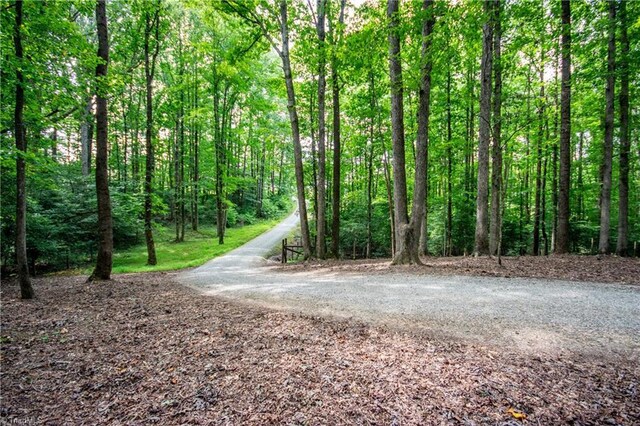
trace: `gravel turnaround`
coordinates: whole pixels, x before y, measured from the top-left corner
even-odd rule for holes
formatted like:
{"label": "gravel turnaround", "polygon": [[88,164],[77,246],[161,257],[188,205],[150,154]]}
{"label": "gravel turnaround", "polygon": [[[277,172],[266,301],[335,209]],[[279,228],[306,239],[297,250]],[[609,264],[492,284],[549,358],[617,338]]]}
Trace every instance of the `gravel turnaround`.
{"label": "gravel turnaround", "polygon": [[640,360],[640,286],[519,278],[452,276],[420,276],[403,273],[393,273],[375,276],[359,272],[333,272],[321,269],[290,273],[263,258],[298,225],[299,218],[294,213],[275,228],[224,256],[217,258],[198,268],[178,274],[179,281],[204,293],[307,314],[349,318],[418,331],[437,338],[454,338],[477,344],[502,347],[534,354],[539,352],[589,355],[594,354]]}

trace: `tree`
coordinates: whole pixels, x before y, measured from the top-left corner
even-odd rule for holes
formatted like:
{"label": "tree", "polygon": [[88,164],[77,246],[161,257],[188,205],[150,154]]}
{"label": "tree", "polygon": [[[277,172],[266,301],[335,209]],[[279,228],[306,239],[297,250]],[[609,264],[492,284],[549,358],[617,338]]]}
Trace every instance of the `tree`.
{"label": "tree", "polygon": [[326,218],[326,138],[325,111],[326,77],[326,50],[325,43],[326,33],[325,28],[326,4],[326,0],[317,0],[317,19],[316,26],[318,41],[318,52],[319,56],[318,67],[318,164],[317,189],[318,199],[316,225],[317,232],[316,241],[316,253],[317,257],[322,259],[326,257],[325,250]]}
{"label": "tree", "polygon": [[606,84],[606,92],[605,96],[606,102],[604,125],[604,135],[603,156],[601,174],[600,216],[599,253],[604,254],[609,252],[610,209],[611,205],[612,167],[613,146],[615,86],[616,24],[616,8],[617,2],[611,1],[609,4],[609,23],[607,73]]}
{"label": "tree", "polygon": [[389,56],[389,67],[391,102],[391,115],[393,162],[393,169],[394,211],[396,230],[395,234],[396,246],[393,255],[394,263],[405,263],[410,262],[408,238],[411,237],[408,227],[408,216],[405,159],[404,110],[403,97],[402,71],[400,53],[400,45],[399,0],[388,0],[387,5]]}
{"label": "tree", "polygon": [[629,199],[629,163],[630,141],[629,116],[629,47],[627,15],[626,8],[627,4],[627,0],[621,0],[620,5],[619,17],[620,23],[620,35],[621,53],[619,65],[620,74],[620,92],[619,96],[620,122],[619,193],[618,226],[618,231],[616,253],[622,257],[628,254],[628,233]]}
{"label": "tree", "polygon": [[109,57],[109,46],[106,9],[106,0],[96,0],[96,17],[98,37],[98,56],[100,60],[96,67],[96,104],[97,134],[96,143],[97,147],[95,176],[98,210],[99,245],[95,268],[89,279],[90,281],[97,280],[109,280],[112,268],[113,238],[111,204],[109,188],[108,161],[108,120],[107,97],[107,77]]}
{"label": "tree", "polygon": [[543,192],[543,174],[542,170],[543,156],[544,122],[545,83],[544,80],[544,62],[545,52],[542,48],[540,54],[539,84],[540,88],[538,103],[538,126],[536,171],[536,184],[535,199],[534,216],[533,243],[532,254],[537,257],[540,253],[540,236],[542,217],[543,216],[542,205],[544,197]]}
{"label": "tree", "polygon": [[26,212],[27,208],[26,197],[26,170],[25,157],[27,150],[26,128],[23,118],[25,99],[24,90],[25,82],[22,70],[24,65],[23,58],[22,33],[23,5],[22,0],[17,0],[14,4],[15,10],[14,42],[15,56],[18,63],[16,70],[15,103],[14,116],[14,129],[16,144],[16,196],[16,240],[15,244],[16,262],[22,299],[31,299],[35,297],[35,293],[31,284],[27,259]]}
{"label": "tree", "polygon": [[476,218],[475,247],[474,251],[476,255],[484,255],[489,254],[489,225],[488,202],[489,190],[488,186],[489,174],[489,149],[491,125],[491,80],[493,53],[493,38],[494,26],[493,1],[485,0],[484,7],[486,21],[483,27],[483,47],[481,65],[481,83],[479,129],[477,195]]}
{"label": "tree", "polygon": [[332,195],[332,253],[335,258],[340,258],[340,216],[341,182],[342,178],[341,173],[341,133],[340,100],[339,65],[337,51],[341,42],[344,23],[344,12],[346,0],[340,0],[340,8],[337,31],[335,25],[331,26],[331,20],[329,21],[330,25],[330,33],[333,42],[331,54],[331,72],[333,111],[333,172]]}
{"label": "tree", "polygon": [[400,59],[399,6],[398,1],[388,0],[387,15],[389,22],[389,64],[391,87],[391,112],[394,171],[394,206],[396,222],[396,246],[393,258],[393,264],[422,263],[419,256],[419,238],[424,214],[427,184],[427,158],[432,61],[431,56],[431,38],[434,24],[433,1],[425,0],[423,4],[424,16],[422,30],[421,63],[417,138],[415,158],[415,181],[410,221],[408,216],[404,141],[403,92],[402,72]]}
{"label": "tree", "polygon": [[[146,119],[145,140],[146,154],[144,192],[145,196],[144,201],[144,208],[145,236],[148,256],[147,265],[156,265],[157,261],[152,226],[152,205],[154,162],[153,131],[153,82],[155,71],[157,57],[159,52],[160,44],[159,26],[160,24],[160,0],[156,0],[153,4],[153,10],[151,13],[145,4],[144,19],[145,28],[144,35],[144,64],[146,88]],[[153,50],[151,50],[151,38],[154,37],[154,43]]]}
{"label": "tree", "polygon": [[571,15],[570,0],[562,0],[561,54],[562,55],[561,72],[561,118],[560,141],[560,157],[558,209],[558,224],[555,253],[560,254],[568,253],[570,237],[569,232],[570,206],[570,196],[571,138]]}
{"label": "tree", "polygon": [[501,213],[502,181],[502,158],[501,133],[502,125],[501,121],[502,91],[502,72],[501,49],[502,32],[501,27],[501,5],[500,0],[496,0],[494,6],[494,14],[495,25],[493,45],[493,64],[494,80],[492,112],[493,123],[492,136],[492,174],[491,207],[490,234],[490,255],[499,255],[498,251],[500,247],[501,231],[502,220]]}

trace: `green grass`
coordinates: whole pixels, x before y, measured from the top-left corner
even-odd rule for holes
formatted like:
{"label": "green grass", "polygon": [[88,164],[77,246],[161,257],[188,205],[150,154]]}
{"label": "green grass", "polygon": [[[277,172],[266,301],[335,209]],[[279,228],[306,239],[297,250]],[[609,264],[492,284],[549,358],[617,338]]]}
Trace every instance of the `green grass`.
{"label": "green grass", "polygon": [[282,219],[263,221],[237,228],[227,228],[225,236],[225,245],[219,245],[216,234],[215,227],[203,227],[197,232],[185,230],[185,242],[175,243],[175,229],[170,227],[154,227],[154,236],[157,259],[157,265],[153,266],[147,265],[147,252],[145,244],[138,245],[125,250],[114,252],[112,273],[127,273],[176,270],[186,268],[199,266],[211,259],[226,253],[240,246],[275,226]]}

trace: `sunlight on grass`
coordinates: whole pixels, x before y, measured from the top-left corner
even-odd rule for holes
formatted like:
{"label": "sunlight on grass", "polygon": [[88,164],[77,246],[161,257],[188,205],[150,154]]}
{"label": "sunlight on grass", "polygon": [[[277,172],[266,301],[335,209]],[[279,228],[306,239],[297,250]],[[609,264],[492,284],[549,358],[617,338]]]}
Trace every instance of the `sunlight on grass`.
{"label": "sunlight on grass", "polygon": [[127,273],[157,271],[167,271],[199,266],[211,259],[226,253],[238,247],[274,227],[281,219],[276,220],[266,221],[237,228],[229,228],[226,232],[224,245],[219,245],[214,227],[204,227],[197,232],[186,230],[185,235],[185,242],[175,243],[174,229],[169,227],[156,227],[154,237],[156,245],[157,265],[153,266],[147,265],[147,253],[145,243],[122,251],[114,252],[112,273]]}

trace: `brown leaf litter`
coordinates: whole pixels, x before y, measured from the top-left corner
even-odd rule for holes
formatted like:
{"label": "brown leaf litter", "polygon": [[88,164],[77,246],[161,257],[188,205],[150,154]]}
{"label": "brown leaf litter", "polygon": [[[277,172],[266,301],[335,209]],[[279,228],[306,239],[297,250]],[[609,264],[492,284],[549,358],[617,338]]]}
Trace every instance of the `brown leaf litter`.
{"label": "brown leaf litter", "polygon": [[557,425],[640,424],[640,367],[631,361],[561,355],[532,356],[506,348],[476,346],[349,321],[321,318],[282,312],[201,295],[174,282],[172,274],[119,275],[114,281],[86,284],[83,277],[55,277],[34,279],[38,300],[20,301],[15,282],[2,282],[1,377],[0,424],[90,425],[151,424],[316,425],[320,424],[405,425]]}
{"label": "brown leaf litter", "polygon": [[520,277],[608,283],[622,283],[640,285],[640,258],[629,258],[614,256],[597,256],[554,255],[550,256],[532,256],[502,257],[502,265],[498,264],[497,258],[468,256],[462,257],[422,257],[424,265],[409,265],[395,266],[390,264],[390,259],[333,260],[316,260],[294,263],[278,266],[272,269],[282,272],[294,272],[320,268],[331,272],[356,273],[406,273],[424,275],[456,275],[471,276]]}

